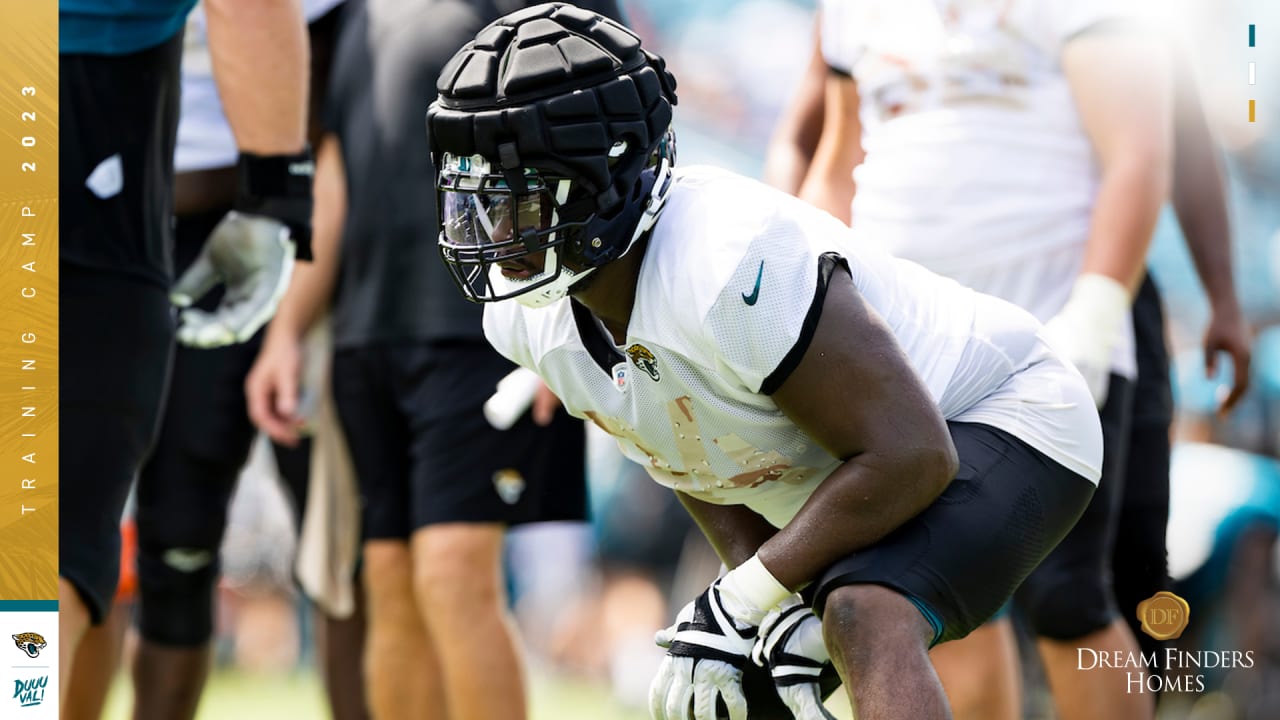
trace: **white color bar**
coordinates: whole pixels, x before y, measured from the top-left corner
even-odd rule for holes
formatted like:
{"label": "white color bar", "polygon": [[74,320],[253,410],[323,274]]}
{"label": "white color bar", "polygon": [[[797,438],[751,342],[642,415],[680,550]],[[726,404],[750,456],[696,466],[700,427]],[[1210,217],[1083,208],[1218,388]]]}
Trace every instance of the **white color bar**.
{"label": "white color bar", "polygon": [[1249,85],[1255,85],[1255,63],[1251,61],[1248,65],[1249,75]]}

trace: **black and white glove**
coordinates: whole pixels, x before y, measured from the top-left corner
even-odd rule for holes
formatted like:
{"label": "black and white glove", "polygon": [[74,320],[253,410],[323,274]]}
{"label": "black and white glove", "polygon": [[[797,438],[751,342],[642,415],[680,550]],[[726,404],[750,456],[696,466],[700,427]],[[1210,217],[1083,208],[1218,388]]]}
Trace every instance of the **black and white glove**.
{"label": "black and white glove", "polygon": [[[224,217],[209,236],[199,256],[170,290],[171,302],[184,309],[177,339],[185,345],[208,348],[246,341],[271,319],[287,288],[296,259],[310,260],[313,161],[308,150],[293,156],[260,156],[244,153],[239,159],[237,198],[233,209]],[[214,312],[189,307],[220,283],[226,283],[225,295]]]}
{"label": "black and white glove", "polygon": [[1053,317],[1046,322],[1042,330],[1042,336],[1061,357],[1069,361],[1083,376],[1098,408],[1105,404],[1108,392],[1112,354],[1121,337],[1123,325],[1130,311],[1131,299],[1129,292],[1120,282],[1100,274],[1086,273],[1077,278],[1066,305]]}
{"label": "black and white glove", "polygon": [[832,665],[822,634],[821,621],[798,596],[793,595],[767,614],[761,623],[758,635],[752,649],[752,659],[756,664],[769,670],[779,697],[797,720],[835,720],[834,716],[825,708],[819,681],[824,669]]}
{"label": "black and white glove", "polygon": [[742,675],[757,635],[757,629],[767,610],[790,593],[754,558],[718,580],[679,612],[674,625],[657,633],[656,642],[668,650],[650,687],[650,709],[652,720],[717,720],[722,705],[730,720],[747,720],[747,703],[742,687]]}

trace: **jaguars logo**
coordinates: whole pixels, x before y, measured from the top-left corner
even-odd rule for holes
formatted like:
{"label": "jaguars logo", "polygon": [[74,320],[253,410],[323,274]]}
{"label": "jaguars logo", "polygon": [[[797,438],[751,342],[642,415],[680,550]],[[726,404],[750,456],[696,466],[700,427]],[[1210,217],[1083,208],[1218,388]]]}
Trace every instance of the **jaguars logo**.
{"label": "jaguars logo", "polygon": [[37,658],[41,650],[47,646],[45,639],[40,634],[28,632],[12,635],[17,647],[31,658]]}
{"label": "jaguars logo", "polygon": [[650,376],[655,382],[660,380],[660,376],[655,357],[649,350],[642,345],[638,344],[632,344],[626,351],[627,355],[636,366]]}
{"label": "jaguars logo", "polygon": [[517,503],[526,487],[525,480],[520,472],[512,468],[505,468],[494,473],[493,482],[495,490],[501,499],[510,506]]}

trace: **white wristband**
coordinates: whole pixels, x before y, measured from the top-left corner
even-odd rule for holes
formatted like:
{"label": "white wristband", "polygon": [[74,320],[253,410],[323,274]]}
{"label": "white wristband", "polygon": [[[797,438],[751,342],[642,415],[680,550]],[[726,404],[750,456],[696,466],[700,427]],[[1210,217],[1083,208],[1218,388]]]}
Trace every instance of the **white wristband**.
{"label": "white wristband", "polygon": [[722,601],[726,610],[736,618],[757,627],[768,612],[793,593],[780,583],[761,562],[757,555],[753,555],[750,559],[728,573],[718,582]]}
{"label": "white wristband", "polygon": [[1117,331],[1129,309],[1131,304],[1130,293],[1124,285],[1109,276],[1093,273],[1087,273],[1079,276],[1075,281],[1064,311],[1073,315],[1080,327],[1109,336]]}

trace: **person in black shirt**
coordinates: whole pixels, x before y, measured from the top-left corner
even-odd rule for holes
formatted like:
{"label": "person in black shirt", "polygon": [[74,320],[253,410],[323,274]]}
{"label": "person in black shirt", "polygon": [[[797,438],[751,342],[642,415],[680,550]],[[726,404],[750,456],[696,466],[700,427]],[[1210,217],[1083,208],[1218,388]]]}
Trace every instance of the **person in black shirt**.
{"label": "person in black shirt", "polygon": [[[264,430],[283,442],[295,439],[300,340],[325,306],[331,303],[334,340],[333,393],[359,482],[363,525],[362,574],[369,622],[365,664],[369,700],[374,717],[517,718],[526,716],[522,673],[504,597],[500,563],[505,527],[524,522],[585,517],[583,427],[561,411],[545,389],[510,429],[501,432],[486,420],[481,407],[515,366],[493,351],[483,337],[480,308],[461,299],[436,250],[435,171],[423,130],[426,107],[445,62],[486,23],[526,3],[452,0],[355,0],[338,43],[324,121],[327,133],[317,152],[316,264],[297,271],[247,382],[251,417]],[[591,8],[618,18],[616,2],[590,2]]]}

